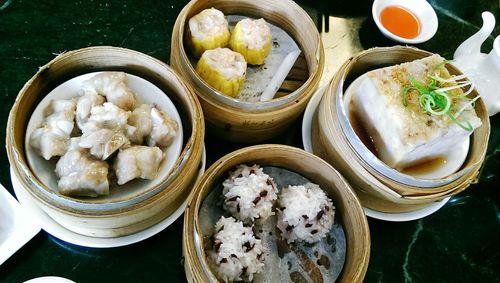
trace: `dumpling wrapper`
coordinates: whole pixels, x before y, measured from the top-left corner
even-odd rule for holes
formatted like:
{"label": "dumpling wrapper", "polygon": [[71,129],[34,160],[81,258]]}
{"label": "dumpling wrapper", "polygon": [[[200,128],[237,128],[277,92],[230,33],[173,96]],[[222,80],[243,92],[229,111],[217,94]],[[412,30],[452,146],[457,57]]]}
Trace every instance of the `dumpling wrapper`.
{"label": "dumpling wrapper", "polygon": [[109,183],[107,178],[108,172],[108,164],[104,161],[92,159],[87,150],[80,148],[78,145],[80,138],[72,138],[69,143],[70,144],[68,150],[57,162],[55,172],[59,178],[58,183],[59,192],[64,195],[71,196],[90,196],[92,197],[109,194]]}
{"label": "dumpling wrapper", "polygon": [[120,185],[124,184],[136,178],[148,179],[151,180],[156,177],[163,157],[163,153],[160,148],[156,147],[140,146],[132,146],[123,150],[121,148],[115,160],[114,167],[116,176],[118,180],[117,183]]}
{"label": "dumpling wrapper", "polygon": [[31,133],[30,140],[30,145],[37,149],[44,159],[48,160],[55,156],[62,156],[66,151],[68,147],[68,141],[72,132],[74,127],[73,122],[75,115],[75,110],[76,104],[74,100],[70,99],[71,100],[52,100],[49,105],[44,111],[46,119],[42,125]]}

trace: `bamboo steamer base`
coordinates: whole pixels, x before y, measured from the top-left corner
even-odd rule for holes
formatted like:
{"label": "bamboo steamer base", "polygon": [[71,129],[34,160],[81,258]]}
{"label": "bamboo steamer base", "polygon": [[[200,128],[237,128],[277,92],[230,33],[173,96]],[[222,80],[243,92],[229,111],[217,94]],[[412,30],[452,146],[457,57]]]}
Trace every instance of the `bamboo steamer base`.
{"label": "bamboo steamer base", "polygon": [[340,217],[346,237],[346,260],[337,282],[362,282],[368,266],[370,250],[370,238],[368,224],[360,203],[348,184],[336,170],[327,163],[316,156],[297,148],[281,145],[264,144],[240,149],[225,156],[218,160],[207,170],[198,183],[193,193],[193,198],[188,205],[184,213],[183,245],[184,265],[188,282],[209,282],[212,277],[208,268],[208,264],[203,247],[203,236],[201,232],[198,214],[203,201],[217,183],[226,176],[227,172],[234,169],[238,164],[258,164],[262,166],[277,166],[300,174],[311,181],[318,184],[332,199],[336,208],[336,212]]}
{"label": "bamboo steamer base", "polygon": [[[290,127],[296,120],[304,109],[304,103],[298,104],[299,109],[292,111],[277,111],[270,113],[273,117],[266,121],[261,120],[262,116],[254,117],[246,116],[244,120],[235,118],[230,120],[223,117],[216,117],[220,115],[205,116],[205,123],[207,131],[219,138],[229,141],[240,143],[250,143],[248,144],[258,143],[280,135],[290,128]],[[200,99],[200,102],[205,112],[209,108],[214,105],[209,106],[207,102]],[[214,113],[227,114],[226,112],[216,111],[214,106]]]}
{"label": "bamboo steamer base", "polygon": [[[430,204],[428,202],[420,203],[412,203],[401,204],[397,202],[403,200],[401,196],[389,190],[381,190],[374,186],[367,185],[367,183],[355,181],[358,180],[357,174],[351,170],[347,164],[343,162],[339,162],[340,156],[336,158],[332,157],[335,151],[328,151],[328,143],[322,142],[321,137],[320,138],[314,139],[312,143],[314,153],[329,163],[341,172],[347,179],[364,207],[383,212],[392,213],[411,212],[422,208]],[[312,137],[319,137],[318,126],[313,123],[312,130]]]}
{"label": "bamboo steamer base", "polygon": [[[159,222],[176,210],[186,201],[195,183],[203,153],[204,123],[201,112],[201,107],[193,92],[173,70],[161,61],[136,51],[108,46],[99,46],[80,49],[61,54],[43,67],[28,81],[20,92],[9,115],[6,141],[8,158],[14,172],[21,184],[45,212],[58,223],[70,230],[83,235],[95,237],[118,237],[138,232]],[[73,198],[60,195],[55,188],[49,188],[37,178],[27,161],[24,148],[26,133],[26,126],[32,111],[43,97],[62,82],[79,75],[91,72],[108,70],[123,71],[143,77],[167,93],[176,106],[183,122],[184,133],[183,149],[173,168],[167,177],[154,187],[146,187],[140,196],[133,195],[124,199],[114,199],[105,203],[101,203],[91,198]]]}
{"label": "bamboo steamer base", "polygon": [[[313,152],[321,157],[337,168],[346,178],[355,190],[364,206],[381,212],[410,212],[460,192],[469,186],[476,178],[486,152],[490,129],[489,121],[484,104],[480,99],[475,105],[476,113],[482,122],[482,126],[474,131],[471,138],[471,143],[468,156],[463,166],[459,171],[456,178],[436,186],[422,187],[409,183],[403,183],[383,174],[373,166],[380,166],[370,164],[371,159],[364,159],[355,148],[342,127],[345,120],[345,110],[338,101],[342,101],[343,94],[349,83],[362,74],[370,70],[422,58],[432,54],[415,48],[397,46],[388,48],[374,48],[360,53],[344,63],[332,80],[323,96],[312,124],[313,138]],[[450,65],[449,71],[453,74],[459,74],[458,70]]]}
{"label": "bamboo steamer base", "polygon": [[[312,130],[312,136],[317,138],[313,140],[312,144],[314,153],[328,162],[342,173],[344,177],[348,180],[351,186],[359,198],[363,206],[378,211],[389,213],[394,213],[411,212],[427,206],[434,202],[440,201],[445,198],[455,195],[467,188],[471,183],[475,181],[480,168],[478,167],[466,176],[466,180],[459,185],[443,193],[423,195],[419,196],[406,196],[399,194],[388,187],[372,176],[366,171],[361,175],[354,170],[351,164],[344,159],[342,155],[338,154],[339,151],[333,148],[331,143],[324,141],[324,135],[320,133],[319,125],[313,123]],[[363,169],[359,166],[358,171]]]}
{"label": "bamboo steamer base", "polygon": [[[142,203],[141,207],[133,209],[133,213],[125,211],[119,214],[100,215],[98,216],[77,214],[58,209],[51,205],[47,205],[44,201],[37,199],[37,204],[55,221],[65,228],[73,232],[86,236],[102,238],[109,238],[120,237],[136,233],[152,226],[160,222],[166,218],[183,204],[188,197],[189,192],[187,189],[184,195],[180,195],[174,200],[165,200],[169,196],[164,195],[148,202]],[[193,170],[196,174],[192,177],[190,173],[186,175],[187,188],[191,188],[195,186],[197,172]],[[37,198],[38,197],[30,192],[31,197]],[[20,181],[23,186],[29,185]],[[15,173],[17,178],[20,180],[19,175]]]}
{"label": "bamboo steamer base", "polygon": [[[170,62],[173,68],[189,81],[197,94],[203,109],[205,120],[208,125],[207,130],[222,139],[235,142],[254,143],[265,141],[282,133],[304,110],[309,100],[319,84],[324,67],[324,50],[316,27],[305,11],[292,1],[252,0],[233,1],[221,0],[212,1],[202,0],[195,0],[185,6],[178,16],[173,29]],[[198,75],[193,68],[184,49],[184,31],[188,19],[202,10],[211,7],[219,9],[225,13],[243,15],[258,18],[262,17],[280,27],[292,36],[303,51],[301,55],[276,96],[277,100],[290,96],[296,97],[292,101],[275,106],[256,108],[240,108],[228,105],[215,98],[221,95],[205,83]]]}

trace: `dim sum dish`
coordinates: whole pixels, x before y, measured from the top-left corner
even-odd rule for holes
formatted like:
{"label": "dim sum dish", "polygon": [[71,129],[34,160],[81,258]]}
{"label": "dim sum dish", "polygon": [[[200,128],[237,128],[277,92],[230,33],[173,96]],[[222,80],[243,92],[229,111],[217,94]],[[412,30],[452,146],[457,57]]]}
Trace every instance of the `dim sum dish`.
{"label": "dim sum dish", "polygon": [[253,19],[245,18],[236,23],[231,35],[229,43],[229,47],[234,51],[243,55],[247,63],[251,65],[261,65],[263,64],[271,49],[271,41],[272,37],[271,30],[265,20],[262,18],[254,20]]}
{"label": "dim sum dish", "polygon": [[382,212],[409,212],[426,206],[435,201],[440,201],[465,189],[475,178],[484,159],[489,136],[489,120],[485,114],[483,102],[470,81],[441,56],[414,48],[397,46],[388,48],[375,48],[360,53],[344,64],[326,89],[312,124],[312,132],[320,137],[312,141],[313,152],[335,165],[354,187],[365,207]]}
{"label": "dim sum dish", "polygon": [[87,236],[107,238],[120,237],[144,230],[160,222],[180,207],[188,197],[196,178],[202,155],[204,126],[201,109],[195,95],[167,65],[142,53],[121,48],[107,47],[90,47],[61,54],[40,69],[20,92],[9,115],[7,137],[9,162],[19,182],[47,214],[67,230]]}
{"label": "dim sum dish", "polygon": [[194,196],[185,213],[183,249],[187,279],[192,282],[361,282],[365,274],[369,255],[369,234],[366,219],[357,200],[348,185],[332,167],[317,157],[299,149],[281,145],[260,145],[241,149],[223,157],[206,172],[198,184]]}
{"label": "dim sum dish", "polygon": [[247,71],[247,63],[242,55],[227,48],[215,48],[217,49],[206,50],[202,55],[196,66],[196,72],[210,85],[226,95],[233,97],[238,95],[242,85],[245,80],[245,76]]}
{"label": "dim sum dish", "polygon": [[[74,78],[60,85],[50,93],[38,104],[28,124],[26,144],[28,161],[35,171],[48,170],[40,174],[39,178],[51,188],[55,179],[59,193],[69,196],[82,196],[93,197],[111,195],[116,191],[122,193],[126,191],[141,190],[148,182],[140,181],[131,183],[127,186],[121,186],[136,178],[154,181],[164,179],[170,172],[181,151],[182,143],[182,127],[180,117],[171,101],[158,89],[139,77],[121,72],[102,72],[88,74]],[[39,153],[45,160],[38,158]],[[56,176],[50,172],[51,167]]]}
{"label": "dim sum dish", "polygon": [[[195,0],[188,3],[178,15],[172,33],[170,61],[173,68],[179,72],[194,89],[200,100],[209,131],[223,139],[238,142],[253,143],[266,140],[283,132],[301,113],[318,84],[322,74],[324,62],[324,53],[318,31],[313,21],[303,9],[292,1],[252,0],[235,1],[221,0],[212,1],[204,0]],[[218,10],[227,22],[230,34],[228,43],[206,49],[200,56],[192,47],[192,23],[208,11]],[[213,31],[204,31],[203,36],[211,39]]]}
{"label": "dim sum dish", "polygon": [[214,8],[210,8],[202,11],[189,19],[186,35],[186,42],[194,56],[198,58],[207,50],[226,47],[228,44],[230,36],[229,27],[227,20],[222,12]]}
{"label": "dim sum dish", "polygon": [[351,126],[358,122],[357,126],[359,130],[358,136],[364,136],[360,129],[366,129],[365,134],[369,136],[373,146],[374,152],[385,164],[400,171],[411,170],[411,167],[442,158],[453,148],[466,142],[475,129],[481,126],[481,121],[477,116],[472,105],[479,97],[468,98],[466,93],[460,88],[461,84],[472,90],[471,83],[467,81],[457,83],[445,68],[445,60],[438,55],[428,57],[410,62],[371,71],[358,78],[346,92],[351,97],[346,97],[346,103],[349,110]]}

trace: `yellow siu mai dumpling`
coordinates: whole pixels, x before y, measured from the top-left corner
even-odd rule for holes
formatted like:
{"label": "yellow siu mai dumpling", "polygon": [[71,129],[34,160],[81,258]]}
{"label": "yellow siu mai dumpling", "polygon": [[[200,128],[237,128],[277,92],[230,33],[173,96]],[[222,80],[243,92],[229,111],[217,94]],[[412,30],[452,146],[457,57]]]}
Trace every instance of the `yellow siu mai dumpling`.
{"label": "yellow siu mai dumpling", "polygon": [[237,23],[231,35],[229,42],[229,47],[234,51],[241,53],[249,65],[262,65],[269,53],[271,48],[271,31],[268,25],[264,19],[257,19],[257,20],[246,18]]}
{"label": "yellow siu mai dumpling", "polygon": [[215,8],[210,8],[202,11],[189,19],[186,40],[187,45],[190,47],[191,51],[196,58],[198,58],[207,50],[227,46],[230,36],[228,23],[223,13]]}
{"label": "yellow siu mai dumpling", "polygon": [[247,64],[243,56],[242,55],[227,48],[216,48],[204,52],[196,66],[196,71],[205,82],[217,90],[226,95],[232,97],[236,97],[240,90],[241,86],[245,80]]}

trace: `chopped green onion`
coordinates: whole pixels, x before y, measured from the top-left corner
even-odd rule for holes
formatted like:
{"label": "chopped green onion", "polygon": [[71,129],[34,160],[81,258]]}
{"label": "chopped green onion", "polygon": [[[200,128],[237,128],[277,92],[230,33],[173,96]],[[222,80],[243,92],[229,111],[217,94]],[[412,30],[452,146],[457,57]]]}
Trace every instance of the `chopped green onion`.
{"label": "chopped green onion", "polygon": [[438,72],[436,72],[439,68],[445,65],[449,61],[444,61],[433,68],[426,84],[418,81],[413,77],[409,76],[409,85],[404,86],[401,91],[402,97],[402,103],[406,108],[408,104],[409,91],[416,90],[420,96],[418,102],[421,109],[428,113],[435,115],[445,115],[450,118],[450,120],[466,131],[470,132],[473,130],[472,126],[468,120],[460,121],[456,118],[468,107],[472,105],[477,100],[478,96],[472,100],[459,110],[455,115],[451,113],[452,101],[447,92],[460,88],[468,86],[470,88],[460,97],[464,97],[473,91],[473,83],[469,81],[461,82],[451,86],[444,86],[442,85],[466,79],[465,75],[455,76],[447,79],[440,77]]}
{"label": "chopped green onion", "polygon": [[448,112],[449,113],[446,113],[448,117],[460,127],[465,130],[465,131],[470,132],[474,129],[468,120],[465,120],[465,125],[461,122],[452,114]]}
{"label": "chopped green onion", "polygon": [[408,104],[408,93],[414,88],[407,86],[405,86],[402,91],[402,103],[406,108]]}

